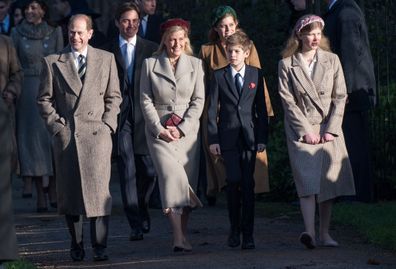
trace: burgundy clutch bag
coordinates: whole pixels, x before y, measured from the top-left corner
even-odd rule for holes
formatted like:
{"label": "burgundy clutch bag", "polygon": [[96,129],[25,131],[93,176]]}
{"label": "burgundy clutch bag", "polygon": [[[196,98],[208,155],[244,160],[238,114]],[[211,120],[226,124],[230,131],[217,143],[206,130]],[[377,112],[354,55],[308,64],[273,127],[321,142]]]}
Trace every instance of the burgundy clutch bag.
{"label": "burgundy clutch bag", "polygon": [[172,126],[177,127],[183,120],[183,118],[182,118],[176,114],[174,113],[173,112],[165,123],[165,127]]}

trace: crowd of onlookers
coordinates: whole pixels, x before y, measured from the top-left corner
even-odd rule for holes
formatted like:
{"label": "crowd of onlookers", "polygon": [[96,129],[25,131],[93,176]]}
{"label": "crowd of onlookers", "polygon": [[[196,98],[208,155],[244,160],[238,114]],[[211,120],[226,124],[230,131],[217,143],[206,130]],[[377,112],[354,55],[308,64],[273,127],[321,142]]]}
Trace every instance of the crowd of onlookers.
{"label": "crowd of onlookers", "polygon": [[[50,3],[60,21],[51,22],[47,1],[39,0],[10,1],[0,0],[0,76],[1,176],[0,229],[1,245],[0,262],[18,258],[12,217],[11,194],[11,173],[16,172],[24,181],[22,197],[31,199],[33,186],[36,191],[37,212],[47,212],[50,206],[65,216],[71,239],[70,256],[75,261],[83,261],[85,254],[82,230],[84,214],[91,222],[91,243],[95,261],[108,260],[106,250],[111,201],[109,186],[112,161],[117,166],[124,210],[131,230],[129,240],[142,240],[151,227],[149,205],[150,197],[169,219],[173,232],[172,251],[177,252],[192,252],[187,227],[190,213],[201,206],[203,196],[212,207],[220,190],[226,190],[230,227],[227,246],[254,250],[254,195],[267,189],[263,181],[268,182],[268,162],[266,152],[269,119],[274,113],[257,50],[253,42],[239,26],[238,16],[232,6],[220,5],[212,11],[208,43],[202,45],[197,58],[193,55],[189,37],[191,29],[189,21],[179,18],[164,19],[156,10],[156,0],[120,1],[106,35],[96,29],[94,20],[100,16],[81,0],[57,0]],[[354,0],[328,0],[328,11],[321,17],[305,13],[305,1],[290,0],[290,4],[296,15],[279,64],[279,93],[283,104],[286,138],[290,161],[305,226],[299,239],[309,250],[320,244],[327,247],[337,247],[338,243],[329,234],[332,204],[338,196],[355,196],[361,201],[369,201],[370,177],[367,114],[375,99],[375,81],[364,16]],[[320,224],[318,242],[315,233],[315,211],[318,203]],[[199,183],[206,187],[204,195],[197,195],[197,187]]]}

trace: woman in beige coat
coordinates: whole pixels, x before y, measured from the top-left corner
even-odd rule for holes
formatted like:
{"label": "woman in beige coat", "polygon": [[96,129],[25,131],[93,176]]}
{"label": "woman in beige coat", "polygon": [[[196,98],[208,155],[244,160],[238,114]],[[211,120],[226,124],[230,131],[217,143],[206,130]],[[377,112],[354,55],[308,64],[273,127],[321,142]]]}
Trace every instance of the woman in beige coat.
{"label": "woman in beige coat", "polygon": [[307,15],[298,20],[286,47],[282,53],[283,59],[279,64],[279,91],[283,104],[285,116],[285,128],[290,161],[297,192],[300,198],[300,204],[305,226],[305,232],[301,234],[300,240],[306,247],[311,249],[316,246],[315,235],[315,199],[318,203],[320,218],[319,239],[322,245],[332,247],[338,246],[337,242],[330,237],[329,230],[332,204],[335,198],[342,195],[355,195],[353,177],[341,127],[342,123],[345,103],[347,96],[343,72],[338,57],[329,51],[328,40],[321,35],[324,23],[320,17],[313,15]]}
{"label": "woman in beige coat", "polygon": [[[239,26],[236,12],[231,6],[219,6],[213,10],[212,19],[212,26],[209,32],[209,36],[210,42],[201,46],[199,57],[203,60],[205,69],[207,90],[209,88],[210,83],[214,70],[222,68],[228,65],[225,49],[225,41],[227,37],[235,33]],[[209,205],[214,205],[216,201],[216,196],[226,185],[224,164],[222,159],[217,156],[210,154],[207,139],[207,105],[207,101],[202,117],[203,148],[205,153],[207,182],[207,197]],[[255,172],[254,176],[255,180],[255,193],[269,192],[269,183],[267,154],[265,150],[264,152],[257,153]],[[249,56],[245,59],[246,64],[259,68],[261,68],[259,57],[255,46],[253,44]],[[274,116],[269,95],[266,85],[264,83],[265,98],[268,116]]]}
{"label": "woman in beige coat", "polygon": [[196,188],[199,165],[199,140],[198,136],[199,126],[199,121],[204,105],[204,74],[201,60],[191,56],[192,52],[188,36],[189,28],[189,23],[181,19],[171,19],[161,25],[162,37],[159,49],[156,55],[143,61],[140,86],[141,92],[141,106],[146,125],[146,133],[149,150],[159,178],[159,185],[164,213],[169,217],[173,230],[173,251],[191,251],[191,246],[186,238],[187,222],[191,208],[202,205],[193,190]]}

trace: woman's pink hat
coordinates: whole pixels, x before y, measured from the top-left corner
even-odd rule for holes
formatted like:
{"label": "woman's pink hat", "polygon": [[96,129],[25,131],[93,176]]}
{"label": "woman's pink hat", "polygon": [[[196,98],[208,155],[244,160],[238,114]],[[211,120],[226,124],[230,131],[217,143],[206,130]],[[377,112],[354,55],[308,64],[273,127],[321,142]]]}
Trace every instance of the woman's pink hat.
{"label": "woman's pink hat", "polygon": [[295,32],[298,33],[306,26],[310,24],[315,22],[319,22],[322,26],[322,30],[323,29],[325,24],[323,19],[320,17],[316,15],[306,15],[302,17],[297,21],[297,22],[294,29],[295,29]]}

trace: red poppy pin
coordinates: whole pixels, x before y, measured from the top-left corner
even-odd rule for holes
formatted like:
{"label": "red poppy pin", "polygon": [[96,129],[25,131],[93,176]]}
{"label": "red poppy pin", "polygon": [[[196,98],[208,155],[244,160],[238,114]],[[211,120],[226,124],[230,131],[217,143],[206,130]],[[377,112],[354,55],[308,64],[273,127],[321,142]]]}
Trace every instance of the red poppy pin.
{"label": "red poppy pin", "polygon": [[256,85],[255,83],[251,82],[249,85],[249,89],[255,89]]}

